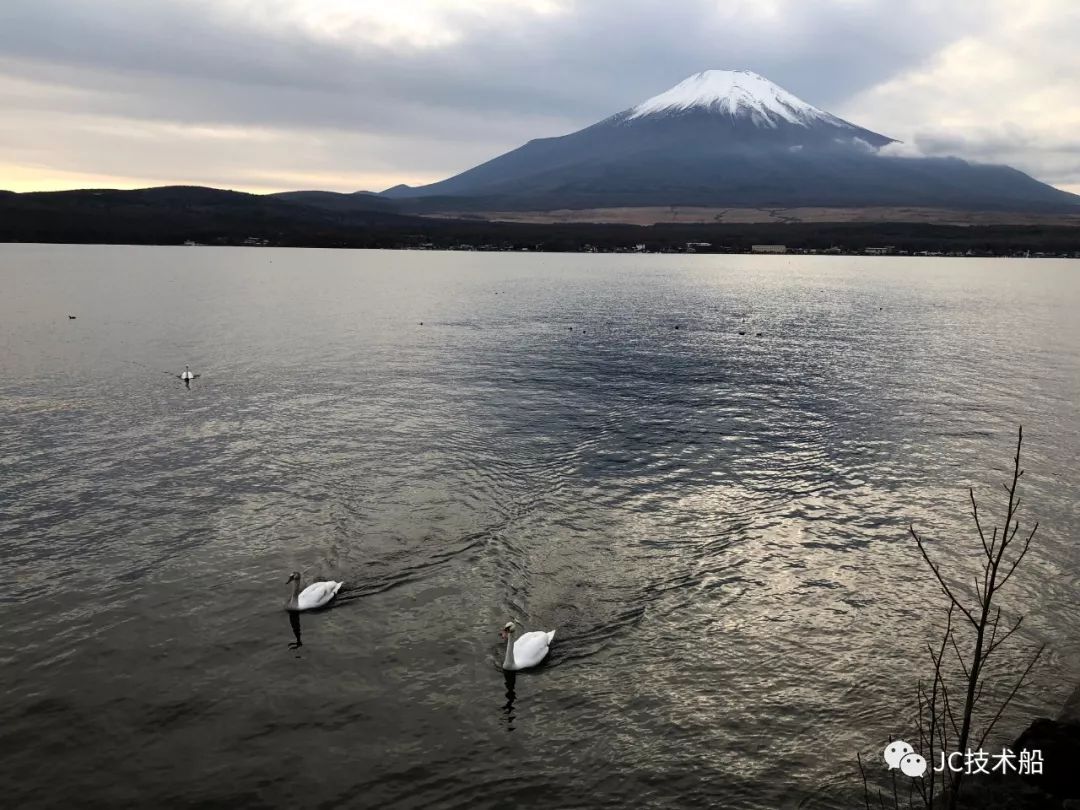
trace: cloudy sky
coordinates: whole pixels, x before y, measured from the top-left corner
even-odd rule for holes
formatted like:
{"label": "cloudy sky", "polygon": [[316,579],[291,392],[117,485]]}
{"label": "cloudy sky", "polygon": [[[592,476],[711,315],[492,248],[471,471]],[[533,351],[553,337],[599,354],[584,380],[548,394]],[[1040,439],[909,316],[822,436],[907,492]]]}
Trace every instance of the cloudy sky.
{"label": "cloudy sky", "polygon": [[15,0],[0,0],[0,190],[199,184],[263,192],[287,189],[379,190],[401,182],[415,184],[441,179],[534,138],[571,132],[652,96],[693,73],[710,68],[751,68],[806,100],[870,129],[901,139],[910,154],[953,154],[980,161],[1009,163],[1059,187],[1080,192],[1080,4],[1072,0]]}

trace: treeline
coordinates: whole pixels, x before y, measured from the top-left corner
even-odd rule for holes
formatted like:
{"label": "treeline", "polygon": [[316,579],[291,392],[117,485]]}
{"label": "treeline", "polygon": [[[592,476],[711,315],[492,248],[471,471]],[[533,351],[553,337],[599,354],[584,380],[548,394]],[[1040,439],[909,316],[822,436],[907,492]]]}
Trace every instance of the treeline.
{"label": "treeline", "polygon": [[568,224],[472,223],[459,221],[437,228],[413,229],[387,228],[356,235],[341,242],[342,247],[398,248],[428,246],[439,249],[476,248],[573,252],[594,249],[599,251],[630,250],[641,244],[646,251],[683,252],[695,242],[694,253],[748,252],[756,244],[781,244],[794,251],[824,251],[835,247],[848,252],[861,252],[867,248],[889,246],[905,252],[971,253],[981,255],[1013,255],[1027,253],[1075,254],[1080,251],[1080,228],[1065,226],[1019,225],[967,226],[930,225],[919,223],[829,223],[678,225],[664,224],[649,226]]}
{"label": "treeline", "polygon": [[674,224],[652,225],[495,223],[477,220],[440,220],[366,209],[367,203],[360,198],[354,208],[341,209],[305,204],[290,199],[202,188],[162,188],[137,191],[86,191],[27,194],[0,193],[0,241],[175,245],[190,242],[214,245],[262,244],[297,247],[479,249],[548,251],[631,250],[642,244],[647,251],[686,251],[688,243],[709,243],[710,247],[695,246],[695,252],[744,252],[754,244],[777,243],[794,250],[825,250],[835,247],[854,252],[870,247],[894,246],[898,251],[1012,255],[1026,253],[1072,254],[1080,251],[1080,228],[1057,225],[950,226],[915,223]]}

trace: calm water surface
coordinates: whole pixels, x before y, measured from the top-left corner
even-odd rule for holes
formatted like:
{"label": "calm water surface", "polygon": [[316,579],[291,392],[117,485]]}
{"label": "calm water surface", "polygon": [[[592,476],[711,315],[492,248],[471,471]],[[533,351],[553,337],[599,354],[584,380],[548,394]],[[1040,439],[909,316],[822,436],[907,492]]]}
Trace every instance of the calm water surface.
{"label": "calm water surface", "polygon": [[[862,802],[854,752],[872,753],[911,716],[915,685],[945,606],[905,533],[909,521],[924,527],[945,567],[960,574],[974,561],[965,487],[975,485],[995,515],[1017,423],[1026,426],[1025,514],[1042,522],[1035,550],[1001,604],[1028,612],[1020,644],[1047,643],[1051,652],[1002,729],[1011,738],[1035,714],[1054,714],[1080,675],[1080,500],[1080,263],[1051,261],[553,255],[0,245],[0,507],[3,795],[14,806],[370,807],[375,808],[616,807],[845,808]],[[506,681],[497,630],[510,617],[559,632],[547,665]],[[289,571],[346,581],[336,606],[292,625],[283,609]],[[174,376],[188,363],[203,376],[187,390]]]}

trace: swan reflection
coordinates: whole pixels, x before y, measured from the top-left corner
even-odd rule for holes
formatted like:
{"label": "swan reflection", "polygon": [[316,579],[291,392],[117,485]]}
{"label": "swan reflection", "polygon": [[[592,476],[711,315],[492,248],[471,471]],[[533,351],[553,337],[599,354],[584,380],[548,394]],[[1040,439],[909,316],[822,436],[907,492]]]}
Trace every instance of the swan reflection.
{"label": "swan reflection", "polygon": [[295,640],[295,642],[289,643],[288,648],[294,650],[302,646],[301,634],[300,613],[293,611],[288,611],[289,620]]}
{"label": "swan reflection", "polygon": [[515,687],[517,674],[513,671],[504,671],[504,675],[506,690],[505,695],[507,700],[503,707],[506,718],[507,730],[512,732],[514,729],[514,722],[515,718],[514,705],[516,696]]}

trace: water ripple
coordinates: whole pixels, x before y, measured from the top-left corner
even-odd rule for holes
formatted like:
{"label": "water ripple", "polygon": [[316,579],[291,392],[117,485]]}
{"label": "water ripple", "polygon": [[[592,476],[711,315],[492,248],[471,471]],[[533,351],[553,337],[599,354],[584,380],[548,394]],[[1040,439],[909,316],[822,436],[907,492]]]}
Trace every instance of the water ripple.
{"label": "water ripple", "polygon": [[[1032,715],[1053,713],[1080,673],[1080,560],[1070,533],[1080,517],[1077,498],[1080,280],[1068,264],[1045,262],[517,255],[25,246],[0,246],[0,267],[11,293],[0,304],[0,552],[10,567],[0,661],[8,674],[0,743],[10,753],[4,791],[18,805],[174,806],[625,807],[847,808],[862,800],[853,755],[874,749],[909,717],[924,644],[943,618],[941,598],[905,534],[914,522],[959,583],[970,562],[966,486],[994,507],[1017,422],[1028,428],[1025,509],[1043,528],[1005,606],[1029,614],[1017,641],[1052,645],[1032,687],[1002,722],[1012,733]],[[531,629],[558,628],[551,657],[538,671],[504,678],[497,629],[512,616]],[[346,582],[333,608],[290,621],[282,610],[289,571]],[[163,372],[189,363],[203,375],[189,390]]]}

